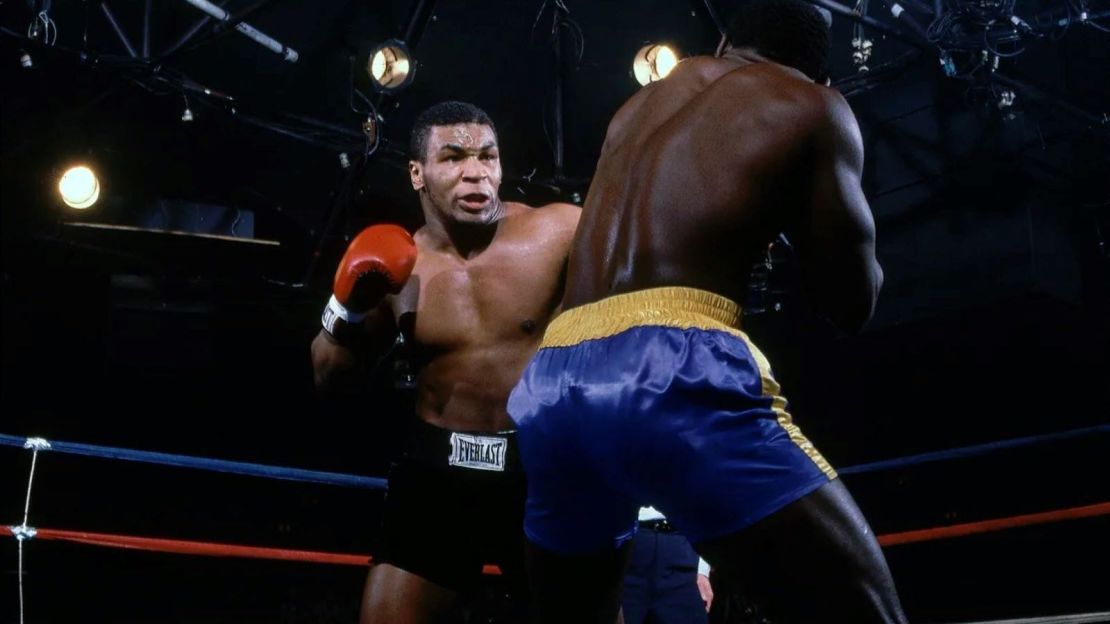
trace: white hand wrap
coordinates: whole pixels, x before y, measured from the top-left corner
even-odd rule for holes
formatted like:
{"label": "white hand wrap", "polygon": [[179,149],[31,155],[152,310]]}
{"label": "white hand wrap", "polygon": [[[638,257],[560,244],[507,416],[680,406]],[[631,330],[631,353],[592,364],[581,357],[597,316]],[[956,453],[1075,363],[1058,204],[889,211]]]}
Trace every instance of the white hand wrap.
{"label": "white hand wrap", "polygon": [[344,306],[332,294],[323,312],[321,320],[324,329],[333,336],[336,335],[334,330],[337,319],[341,319],[348,324],[356,324],[362,322],[366,317],[368,313],[356,313],[351,311]]}

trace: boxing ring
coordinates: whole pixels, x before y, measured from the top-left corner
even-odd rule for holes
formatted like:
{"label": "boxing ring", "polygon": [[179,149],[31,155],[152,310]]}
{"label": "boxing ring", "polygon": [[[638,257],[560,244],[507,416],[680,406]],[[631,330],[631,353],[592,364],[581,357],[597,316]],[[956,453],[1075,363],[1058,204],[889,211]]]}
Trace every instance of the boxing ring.
{"label": "boxing ring", "polygon": [[[24,543],[33,540],[67,542],[100,547],[171,554],[243,558],[366,567],[373,564],[371,555],[277,548],[261,546],[102,533],[34,526],[30,522],[35,474],[40,455],[59,453],[255,477],[378,491],[386,490],[387,479],[226,460],[0,434],[0,446],[26,450],[31,454],[21,523],[0,526],[0,534],[17,540],[18,616],[22,624],[31,608],[24,601]],[[1087,505],[881,534],[877,537],[881,547],[891,548],[906,544],[935,541],[1038,525],[1110,515],[1110,500]],[[925,464],[989,455],[1000,451],[1110,435],[1110,425],[1099,425],[930,452],[844,467],[838,470],[840,476],[849,477]],[[1014,620],[995,620],[996,623],[1069,623],[1110,621],[1110,612],[1074,614]],[[496,566],[486,565],[483,572],[491,577],[501,574]],[[15,613],[2,613],[5,621]]]}

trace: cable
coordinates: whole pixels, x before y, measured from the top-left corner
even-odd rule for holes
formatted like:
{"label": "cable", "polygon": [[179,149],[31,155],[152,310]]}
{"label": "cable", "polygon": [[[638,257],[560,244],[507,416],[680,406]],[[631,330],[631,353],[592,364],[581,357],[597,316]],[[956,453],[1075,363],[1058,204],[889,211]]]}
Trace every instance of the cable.
{"label": "cable", "polygon": [[726,27],[712,3],[712,0],[703,0],[708,14],[715,27],[720,35],[726,35],[727,31]]}
{"label": "cable", "polygon": [[[867,38],[861,20],[853,23],[853,32],[851,44],[853,49],[852,58],[853,62],[856,66],[858,73],[867,73],[871,71],[867,63],[871,57],[873,42]],[[858,0],[853,11],[862,17],[867,17],[868,6],[869,0]]]}
{"label": "cable", "polygon": [[[348,104],[351,111],[364,116],[374,111],[374,106],[367,96],[360,91],[357,87],[355,79],[355,56],[349,56],[349,67],[348,78],[349,82],[348,97]],[[356,94],[370,107],[369,111],[360,109],[356,107],[354,97]]]}
{"label": "cable", "polygon": [[991,38],[988,31],[984,31],[983,42],[986,49],[999,58],[1013,58],[1025,52],[1026,48],[1024,45],[1012,52],[1004,52],[997,49],[991,41]]}
{"label": "cable", "polygon": [[530,41],[534,41],[535,32],[550,2],[554,2],[552,25],[548,40],[552,41],[558,36],[560,28],[567,28],[571,33],[572,40],[575,46],[576,63],[580,63],[584,55],[584,34],[580,26],[576,21],[569,17],[570,11],[563,0],[544,0],[537,13],[530,31]]}
{"label": "cable", "polygon": [[[1110,33],[1110,29],[1107,28],[1100,25],[1095,22],[1096,16],[1083,19],[1083,23],[1104,33]],[[1081,0],[1080,4],[1081,12],[1081,19],[1087,12],[1085,0]]]}
{"label": "cable", "polygon": [[1089,16],[1088,8],[1085,0],[1068,0],[1066,4],[1069,9],[1074,8],[1079,17],[1079,22],[1103,32],[1110,33],[1110,30],[1096,23],[1093,18]]}
{"label": "cable", "polygon": [[41,37],[43,44],[51,46],[55,44],[58,36],[56,23],[50,17],[46,10],[42,10],[33,18],[27,29],[27,38],[37,40]]}

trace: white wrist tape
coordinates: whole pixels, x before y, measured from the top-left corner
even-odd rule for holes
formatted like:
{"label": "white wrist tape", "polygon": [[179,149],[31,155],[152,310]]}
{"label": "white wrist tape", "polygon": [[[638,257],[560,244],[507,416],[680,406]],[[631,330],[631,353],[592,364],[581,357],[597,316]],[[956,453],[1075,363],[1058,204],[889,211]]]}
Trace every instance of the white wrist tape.
{"label": "white wrist tape", "polygon": [[340,303],[333,294],[330,298],[323,312],[321,321],[324,328],[328,333],[334,335],[334,329],[337,319],[341,319],[348,324],[356,324],[362,322],[366,317],[368,313],[360,313],[352,312]]}

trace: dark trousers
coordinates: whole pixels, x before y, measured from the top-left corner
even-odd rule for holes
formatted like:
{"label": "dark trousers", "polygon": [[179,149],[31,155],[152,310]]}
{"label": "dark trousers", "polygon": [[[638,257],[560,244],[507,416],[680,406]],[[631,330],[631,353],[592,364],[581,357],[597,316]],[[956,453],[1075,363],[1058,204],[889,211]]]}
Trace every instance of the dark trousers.
{"label": "dark trousers", "polygon": [[626,575],[622,604],[625,624],[707,624],[708,618],[696,582],[698,556],[689,543],[681,534],[641,528],[634,538],[630,565]]}

